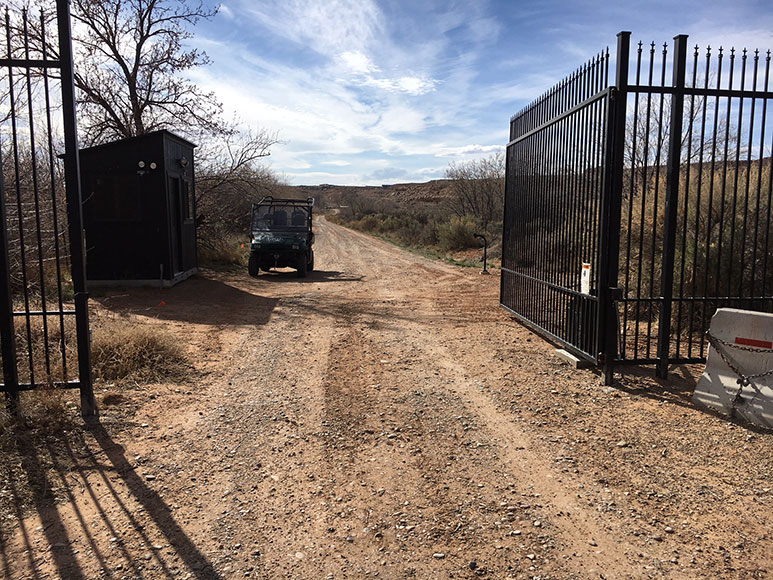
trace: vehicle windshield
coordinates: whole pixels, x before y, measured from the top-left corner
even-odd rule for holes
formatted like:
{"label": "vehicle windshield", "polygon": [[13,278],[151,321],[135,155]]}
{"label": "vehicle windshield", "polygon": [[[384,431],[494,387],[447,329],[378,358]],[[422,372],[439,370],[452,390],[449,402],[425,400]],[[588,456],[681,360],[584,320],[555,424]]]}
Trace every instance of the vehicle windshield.
{"label": "vehicle windshield", "polygon": [[252,231],[292,231],[303,232],[308,230],[309,224],[309,208],[289,205],[277,204],[272,204],[268,205],[257,205],[253,207],[252,224]]}

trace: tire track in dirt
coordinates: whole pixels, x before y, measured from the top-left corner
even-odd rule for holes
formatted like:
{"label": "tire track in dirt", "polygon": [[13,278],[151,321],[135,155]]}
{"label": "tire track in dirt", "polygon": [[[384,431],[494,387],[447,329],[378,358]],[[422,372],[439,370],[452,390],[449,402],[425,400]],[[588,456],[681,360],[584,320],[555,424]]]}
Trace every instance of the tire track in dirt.
{"label": "tire track in dirt", "polygon": [[[445,390],[455,397],[480,421],[496,448],[496,454],[502,468],[519,483],[519,488],[531,490],[549,504],[556,516],[550,518],[551,523],[578,570],[590,570],[601,567],[609,577],[628,577],[627,565],[619,556],[620,552],[631,550],[630,546],[623,546],[571,497],[572,492],[559,483],[550,463],[543,460],[532,451],[533,444],[528,436],[469,381],[462,364],[442,347],[442,338],[428,331],[430,321],[424,319],[406,323],[402,329],[404,335],[414,337],[412,348],[424,353],[423,359],[432,363],[448,381]],[[474,285],[467,283],[455,270],[445,277],[440,286],[444,292],[426,292],[426,286],[439,287],[432,283],[445,268],[435,268],[433,263],[421,268],[422,272],[416,272],[415,264],[409,275],[416,283],[403,285],[388,294],[397,302],[392,308],[410,308],[417,303],[434,311],[433,319],[442,318],[452,306],[475,295]],[[486,319],[497,318],[496,314],[482,312],[473,319],[462,314],[456,322],[457,326],[473,323],[481,316]],[[454,292],[448,292],[449,283],[456,288]],[[448,278],[456,278],[454,285]]]}

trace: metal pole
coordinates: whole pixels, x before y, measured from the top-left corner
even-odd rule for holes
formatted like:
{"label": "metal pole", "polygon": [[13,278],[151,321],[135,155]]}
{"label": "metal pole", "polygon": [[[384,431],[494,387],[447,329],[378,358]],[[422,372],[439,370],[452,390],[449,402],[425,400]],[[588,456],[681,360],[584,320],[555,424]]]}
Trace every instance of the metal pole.
{"label": "metal pole", "polygon": [[602,190],[600,237],[597,278],[599,282],[599,292],[598,325],[599,333],[597,350],[603,354],[604,378],[605,384],[610,385],[613,381],[613,363],[617,357],[618,327],[615,304],[619,291],[617,287],[618,281],[621,209],[622,199],[623,172],[630,44],[630,31],[621,31],[617,36],[616,78],[615,86],[611,88],[607,106],[606,127],[607,132],[604,154],[604,168]]}
{"label": "metal pole", "polygon": [[491,273],[487,269],[487,247],[488,243],[486,237],[480,234],[473,234],[473,237],[482,239],[484,244],[484,256],[483,261],[484,265],[481,274],[487,274]]}
{"label": "metal pole", "polygon": [[64,165],[72,276],[75,295],[76,323],[76,333],[78,349],[78,361],[81,403],[81,412],[84,419],[97,418],[98,412],[92,386],[89,320],[88,313],[88,295],[86,291],[85,254],[81,195],[74,83],[73,78],[73,60],[71,38],[69,0],[57,0],[57,13],[61,72],[63,120],[65,143]]}
{"label": "metal pole", "polygon": [[[18,381],[18,371],[16,361],[16,346],[13,316],[13,308],[10,275],[10,262],[8,250],[7,223],[5,196],[6,196],[2,172],[0,171],[0,264],[3,274],[0,280],[0,345],[3,361],[3,378],[8,408],[13,414],[17,413],[19,400]],[[2,158],[0,154],[0,167],[2,167]]]}
{"label": "metal pole", "polygon": [[681,151],[687,48],[687,35],[679,35],[674,38],[674,60],[672,76],[672,85],[674,89],[672,94],[669,145],[667,164],[666,202],[664,228],[663,255],[661,282],[661,304],[658,333],[658,351],[657,376],[665,379],[668,373],[671,327],[677,218],[679,190]]}

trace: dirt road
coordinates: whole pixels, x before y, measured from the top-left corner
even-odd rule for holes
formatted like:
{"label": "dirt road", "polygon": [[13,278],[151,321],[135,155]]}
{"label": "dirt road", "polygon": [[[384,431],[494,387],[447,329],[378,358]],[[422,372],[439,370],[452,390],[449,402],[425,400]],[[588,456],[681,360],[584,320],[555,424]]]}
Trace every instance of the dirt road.
{"label": "dirt road", "polygon": [[695,409],[688,401],[693,379],[682,369],[670,383],[659,384],[648,373],[625,376],[617,388],[603,388],[596,373],[572,370],[556,360],[552,347],[520,326],[498,307],[498,277],[433,262],[321,220],[317,225],[317,272],[302,280],[289,270],[249,279],[245,273],[207,272],[170,290],[116,292],[97,300],[102,315],[125,315],[142,323],[162,325],[186,343],[197,377],[192,383],[131,389],[116,384],[102,389],[102,424],[66,443],[75,467],[58,472],[68,500],[50,508],[44,499],[2,544],[2,571],[6,578],[285,578],[290,579],[433,578],[769,578],[773,573],[772,509],[773,437],[732,424]]}

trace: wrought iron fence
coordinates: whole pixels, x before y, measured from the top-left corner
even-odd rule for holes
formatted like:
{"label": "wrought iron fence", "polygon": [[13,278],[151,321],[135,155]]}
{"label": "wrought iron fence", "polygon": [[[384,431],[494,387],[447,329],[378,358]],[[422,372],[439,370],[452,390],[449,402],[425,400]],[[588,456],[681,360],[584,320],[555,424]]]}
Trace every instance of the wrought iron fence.
{"label": "wrought iron fence", "polygon": [[593,292],[581,293],[581,263],[590,263],[590,288],[597,288],[598,233],[602,184],[601,171],[607,128],[609,53],[604,51],[527,108],[511,121],[510,134],[511,141],[507,151],[506,210],[504,228],[503,272],[501,292],[503,304],[525,323],[535,326],[594,360],[597,356],[598,326],[598,296]]}
{"label": "wrought iron fence", "polygon": [[[91,379],[87,301],[85,278],[69,9],[68,0],[58,0],[56,15],[4,12],[4,57],[0,59],[0,102],[3,106],[0,121],[0,255],[0,330],[3,382],[0,386],[12,408],[17,406],[20,392],[41,387],[80,388],[83,416],[96,415]],[[49,26],[57,27],[58,36],[52,38],[48,31]]]}
{"label": "wrought iron fence", "polygon": [[[671,54],[667,45],[641,44],[630,56],[630,32],[618,34],[615,84],[599,86],[596,93],[555,108],[548,96],[561,93],[592,66],[584,67],[513,118],[508,153],[502,289],[502,304],[522,319],[583,357],[605,364],[609,380],[613,364],[657,364],[659,374],[664,377],[669,363],[705,361],[707,324],[717,306],[732,306],[765,311],[773,310],[773,276],[771,226],[773,122],[767,112],[770,99],[770,53],[695,47],[689,55],[686,35],[676,36]],[[597,224],[591,229],[566,225],[583,223],[582,185],[599,175],[600,188],[590,188],[598,202]],[[581,260],[590,263],[593,278],[589,293],[576,305]],[[590,146],[606,152],[583,166],[574,162]],[[593,103],[604,103],[607,115],[586,115]],[[546,136],[560,124],[568,127],[557,141]],[[550,293],[573,297],[575,302],[551,299]],[[559,160],[547,165],[542,158]]]}

